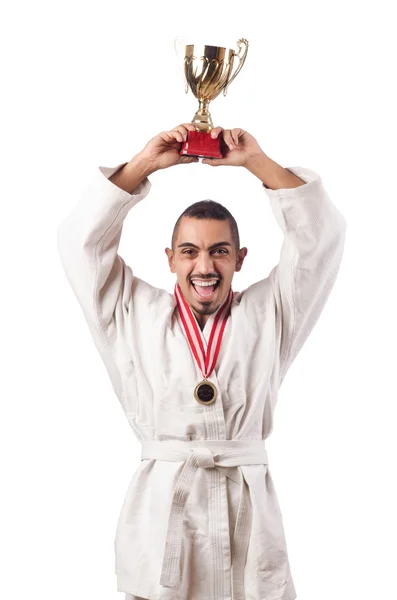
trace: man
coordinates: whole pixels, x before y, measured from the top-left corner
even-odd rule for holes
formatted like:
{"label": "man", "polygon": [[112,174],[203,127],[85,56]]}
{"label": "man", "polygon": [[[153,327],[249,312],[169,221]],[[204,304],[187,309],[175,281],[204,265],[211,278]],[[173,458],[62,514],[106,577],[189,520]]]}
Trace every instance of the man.
{"label": "man", "polygon": [[100,167],[74,210],[59,226],[58,246],[62,262],[127,418],[142,446],[141,464],[133,475],[118,521],[115,542],[117,590],[126,593],[126,600],[295,600],[296,594],[288,560],[282,517],[267,460],[265,440],[271,433],[278,390],[288,369],[313,328],[335,283],[343,252],[346,221],[327,195],[318,173],[302,167],[283,168],[268,157],[253,136],[243,130],[215,128],[211,134],[222,138],[224,159],[204,159],[205,164],[243,166],[261,181],[284,236],[279,262],[267,277],[240,292],[232,292],[233,273],[240,270],[248,249],[239,247],[238,228],[230,212],[216,202],[206,201],[192,205],[178,218],[171,245],[166,251],[171,271],[177,276],[173,295],[138,278],[117,253],[124,219],[135,204],[144,199],[151,187],[147,177],[156,170],[199,160],[178,154],[192,124],[184,124],[156,136],[129,162],[112,168]]}

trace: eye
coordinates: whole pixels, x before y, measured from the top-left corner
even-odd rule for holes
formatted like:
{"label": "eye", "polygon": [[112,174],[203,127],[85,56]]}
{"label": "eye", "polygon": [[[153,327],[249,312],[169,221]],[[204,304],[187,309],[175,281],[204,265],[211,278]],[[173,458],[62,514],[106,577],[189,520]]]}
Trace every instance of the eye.
{"label": "eye", "polygon": [[[218,252],[222,254],[227,254],[228,252],[229,251],[223,248],[218,248],[213,251],[214,253]],[[182,251],[182,254],[189,254],[195,251],[191,249],[189,249],[187,250]]]}

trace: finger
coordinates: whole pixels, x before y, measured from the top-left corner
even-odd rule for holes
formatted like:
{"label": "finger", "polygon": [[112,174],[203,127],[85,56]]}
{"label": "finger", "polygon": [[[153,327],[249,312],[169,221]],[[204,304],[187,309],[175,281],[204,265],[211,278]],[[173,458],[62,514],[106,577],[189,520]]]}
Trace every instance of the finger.
{"label": "finger", "polygon": [[223,127],[219,126],[214,128],[211,131],[211,137],[215,139],[216,138],[218,137],[220,133],[224,131]]}
{"label": "finger", "polygon": [[177,140],[177,141],[181,143],[184,141],[184,137],[182,133],[179,131],[174,129],[169,132],[168,132],[170,136]]}
{"label": "finger", "polygon": [[198,157],[190,156],[181,156],[179,160],[179,163],[182,164],[187,164],[196,162],[200,161]]}
{"label": "finger", "polygon": [[209,158],[205,158],[202,160],[202,164],[207,164],[213,166],[218,166],[222,165],[227,164],[227,161],[224,159],[217,159]]}
{"label": "finger", "polygon": [[190,131],[195,131],[196,129],[195,125],[192,123],[186,123],[181,125]]}
{"label": "finger", "polygon": [[172,129],[177,129],[180,127],[186,128],[187,129],[191,131],[194,131],[196,128],[194,124],[190,122],[191,123],[187,123],[179,124]]}
{"label": "finger", "polygon": [[235,145],[237,146],[239,142],[239,137],[242,135],[243,131],[239,128],[235,128],[231,130],[231,136]]}
{"label": "finger", "polygon": [[186,124],[181,124],[175,127],[174,130],[179,132],[182,134],[184,141],[187,141],[188,133],[190,131],[195,131],[195,127],[192,123],[188,123]]}
{"label": "finger", "polygon": [[184,125],[179,125],[181,126],[178,126],[177,130],[182,134],[184,141],[187,141],[189,131],[191,131],[191,129],[187,129]]}
{"label": "finger", "polygon": [[179,136],[181,135],[171,129],[170,131],[165,131],[161,133],[158,137],[166,144],[172,144],[179,143],[183,141],[182,139],[178,139],[178,134]]}
{"label": "finger", "polygon": [[229,147],[230,150],[233,150],[235,148],[235,144],[231,134],[231,130],[226,130],[223,132],[223,136],[225,144]]}

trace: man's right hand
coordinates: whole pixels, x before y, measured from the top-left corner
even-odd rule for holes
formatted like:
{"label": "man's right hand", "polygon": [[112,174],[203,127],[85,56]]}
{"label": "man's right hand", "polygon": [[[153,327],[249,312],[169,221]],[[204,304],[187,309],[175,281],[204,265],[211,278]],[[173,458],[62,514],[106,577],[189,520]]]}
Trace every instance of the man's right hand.
{"label": "man's right hand", "polygon": [[179,164],[186,164],[199,161],[197,157],[179,155],[179,153],[183,142],[187,140],[188,131],[194,131],[195,127],[192,123],[188,123],[177,126],[173,130],[160,133],[149,141],[141,152],[136,155],[126,164],[108,179],[117,186],[131,194],[140,183],[155,171]]}
{"label": "man's right hand", "polygon": [[197,157],[179,155],[181,144],[187,140],[188,131],[195,131],[195,126],[191,123],[186,123],[177,126],[172,130],[162,132],[150,140],[143,149],[137,156],[144,163],[146,163],[150,172],[166,168],[179,164],[186,164],[199,161]]}

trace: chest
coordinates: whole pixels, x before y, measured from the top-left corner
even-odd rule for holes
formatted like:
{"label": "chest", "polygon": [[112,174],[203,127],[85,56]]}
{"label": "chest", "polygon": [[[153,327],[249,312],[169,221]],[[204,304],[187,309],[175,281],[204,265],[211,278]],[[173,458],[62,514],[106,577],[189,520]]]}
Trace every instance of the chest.
{"label": "chest", "polygon": [[[197,383],[203,379],[203,374],[193,352],[177,308],[168,313],[160,313],[139,322],[130,324],[130,335],[125,338],[126,346],[123,353],[137,368],[133,369],[136,376],[143,378],[152,391],[153,397],[169,405],[186,406],[186,398],[190,398]],[[215,366],[208,379],[227,394],[249,394],[270,372],[274,366],[276,341],[275,336],[274,309],[271,302],[264,302],[260,310],[248,310],[244,304],[238,303],[232,305],[230,314],[226,322]],[[205,353],[206,352],[213,327],[214,319],[212,314],[203,331],[199,329],[199,333]],[[191,406],[197,406],[194,401]]]}

